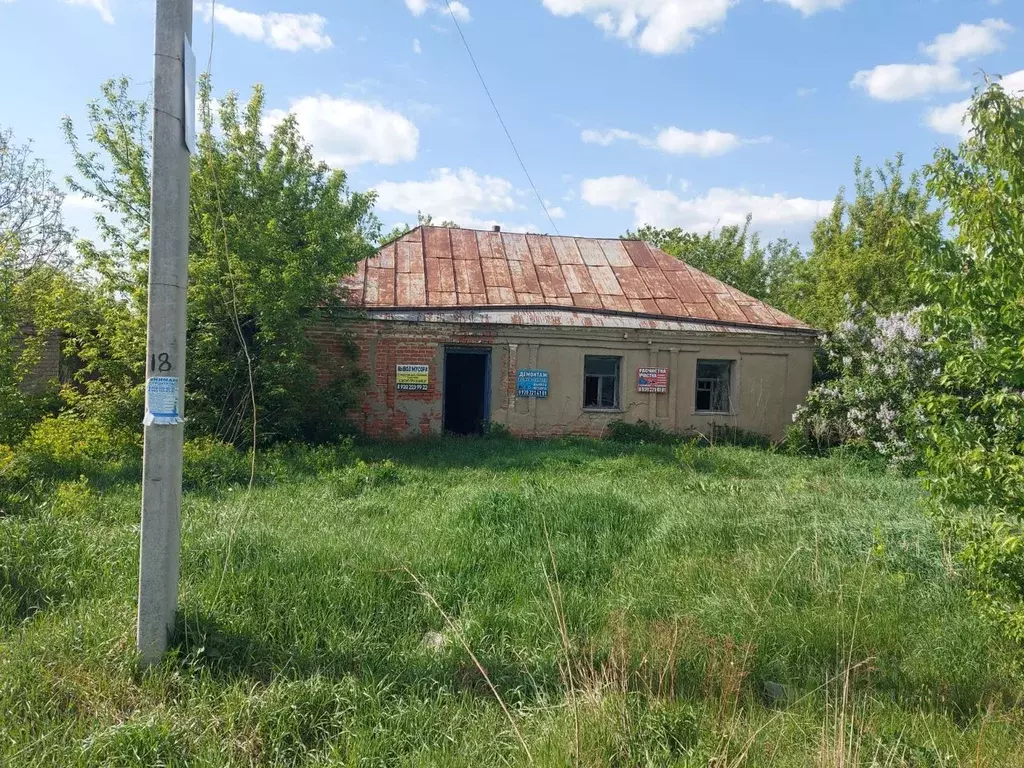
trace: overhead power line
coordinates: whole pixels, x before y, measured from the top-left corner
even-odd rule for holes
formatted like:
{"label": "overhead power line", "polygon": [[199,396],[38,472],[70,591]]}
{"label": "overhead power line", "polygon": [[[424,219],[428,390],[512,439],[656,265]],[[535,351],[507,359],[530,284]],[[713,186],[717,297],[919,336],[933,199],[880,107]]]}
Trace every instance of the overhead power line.
{"label": "overhead power line", "polygon": [[545,202],[531,176],[495,101],[479,67],[466,37],[453,10],[449,0],[445,0],[445,4],[452,19],[483,88],[499,122],[523,171],[530,185],[554,232],[561,235],[551,215]]}

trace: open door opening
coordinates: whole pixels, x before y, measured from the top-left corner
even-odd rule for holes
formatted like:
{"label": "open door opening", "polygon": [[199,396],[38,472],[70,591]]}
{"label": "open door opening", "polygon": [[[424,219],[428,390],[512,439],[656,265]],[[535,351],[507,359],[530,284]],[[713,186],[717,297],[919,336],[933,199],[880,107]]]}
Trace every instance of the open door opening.
{"label": "open door opening", "polygon": [[448,349],[445,360],[443,417],[445,431],[450,434],[465,435],[483,434],[489,416],[489,350]]}

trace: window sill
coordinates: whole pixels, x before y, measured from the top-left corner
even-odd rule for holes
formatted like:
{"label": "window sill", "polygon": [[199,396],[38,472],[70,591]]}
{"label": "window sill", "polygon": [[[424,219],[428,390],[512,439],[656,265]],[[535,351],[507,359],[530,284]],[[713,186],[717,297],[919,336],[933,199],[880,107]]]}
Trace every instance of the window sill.
{"label": "window sill", "polygon": [[738,416],[738,412],[702,411],[694,411],[692,415],[697,416],[724,416],[733,417]]}
{"label": "window sill", "polygon": [[626,413],[625,409],[617,407],[610,408],[596,407],[582,407],[583,412],[596,413]]}

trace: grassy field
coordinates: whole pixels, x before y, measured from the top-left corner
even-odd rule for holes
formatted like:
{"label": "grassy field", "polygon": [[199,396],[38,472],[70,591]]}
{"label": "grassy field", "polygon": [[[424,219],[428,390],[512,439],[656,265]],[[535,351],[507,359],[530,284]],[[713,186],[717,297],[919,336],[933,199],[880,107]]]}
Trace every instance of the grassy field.
{"label": "grassy field", "polygon": [[574,441],[539,443],[475,440],[362,447],[350,462],[341,450],[279,467],[278,477],[247,494],[243,484],[212,483],[184,499],[181,618],[176,650],[162,668],[138,674],[133,656],[139,493],[136,485],[68,483],[39,510],[0,517],[0,766],[146,765],[559,766],[1024,766],[1024,727],[1015,652],[978,618],[920,507],[918,485],[841,459],[805,459],[724,446],[680,457],[669,447]]}

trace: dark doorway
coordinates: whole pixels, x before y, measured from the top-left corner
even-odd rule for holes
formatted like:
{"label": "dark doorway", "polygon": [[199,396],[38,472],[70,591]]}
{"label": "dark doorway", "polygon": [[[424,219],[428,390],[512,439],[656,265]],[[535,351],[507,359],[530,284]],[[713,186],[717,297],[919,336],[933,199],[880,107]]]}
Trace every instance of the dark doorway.
{"label": "dark doorway", "polygon": [[483,434],[488,419],[489,393],[489,350],[456,349],[446,350],[444,381],[444,428],[447,433],[462,435]]}

